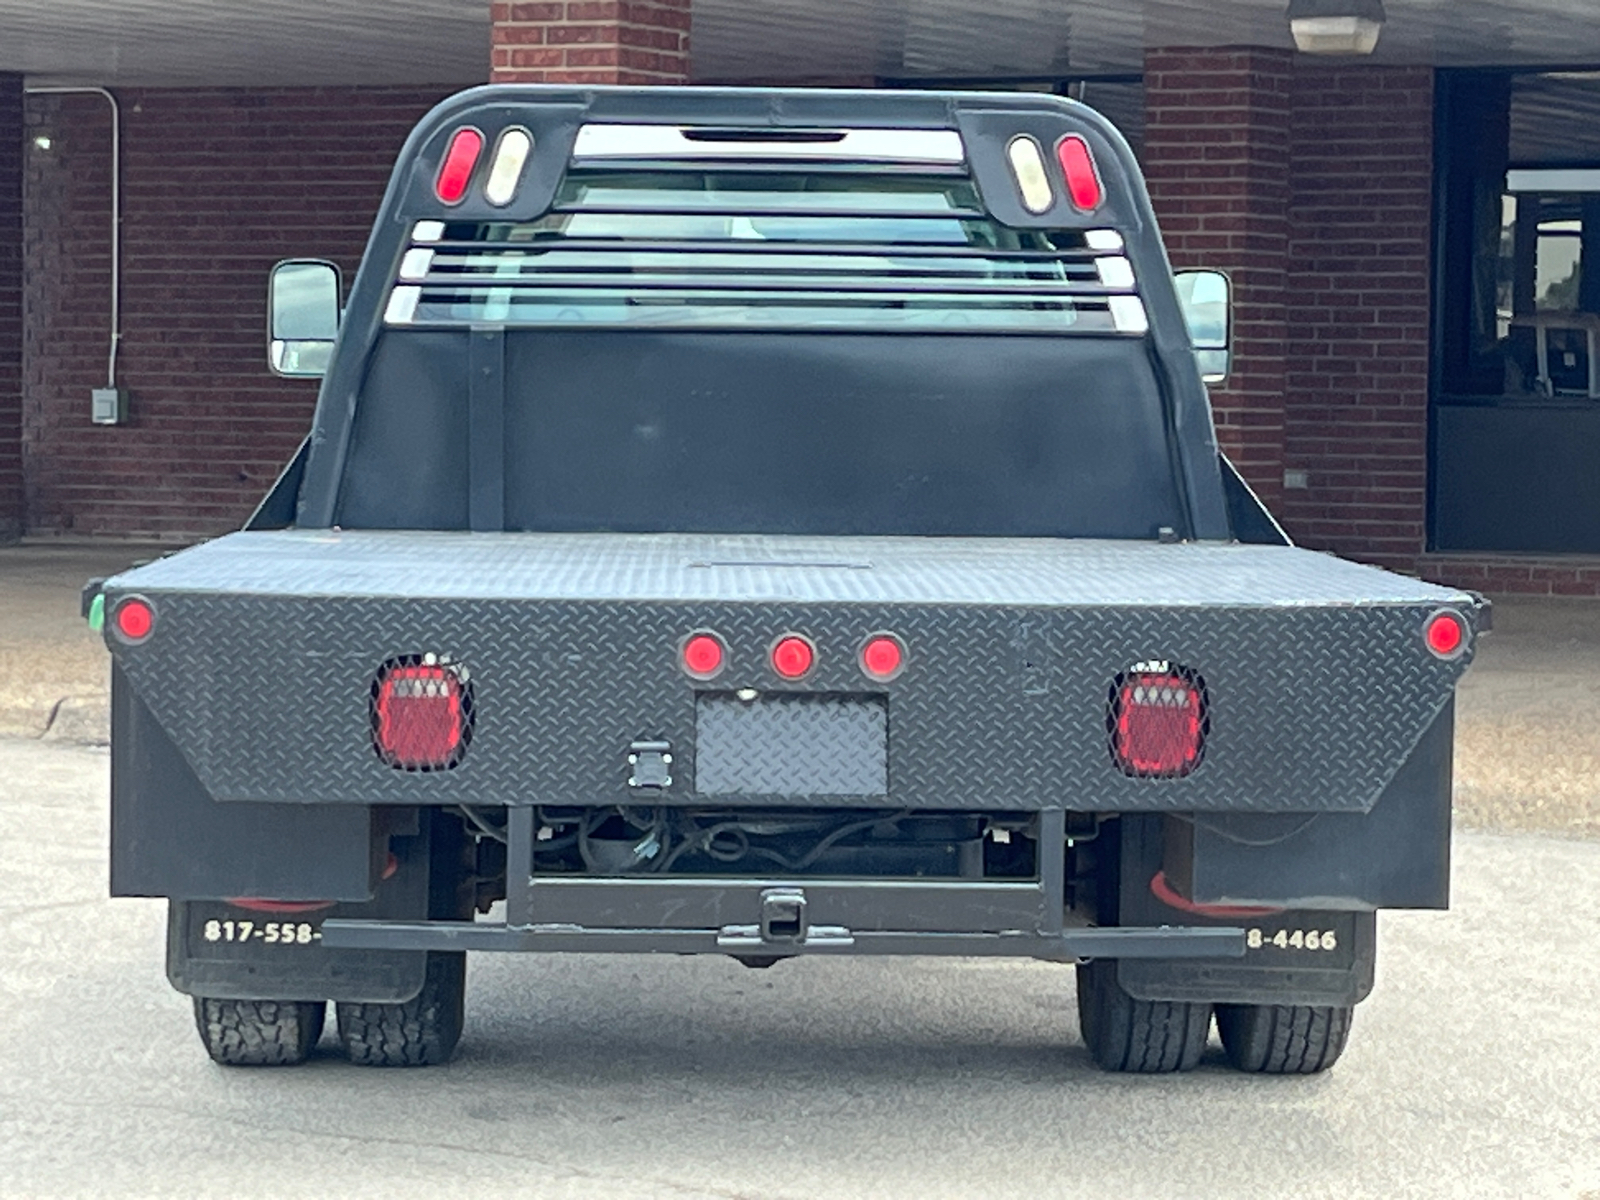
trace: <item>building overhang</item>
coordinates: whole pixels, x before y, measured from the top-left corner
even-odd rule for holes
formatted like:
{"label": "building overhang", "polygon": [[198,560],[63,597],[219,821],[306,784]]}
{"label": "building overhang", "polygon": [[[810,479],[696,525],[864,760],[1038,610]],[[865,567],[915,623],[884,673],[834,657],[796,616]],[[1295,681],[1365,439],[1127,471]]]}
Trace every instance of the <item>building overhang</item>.
{"label": "building overhang", "polygon": [[[1146,47],[1251,45],[1293,49],[1285,0],[854,0],[694,0],[692,46],[696,79],[762,82],[1062,78],[1138,72]],[[251,3],[198,5],[185,0],[0,0],[0,71],[19,72],[36,85],[197,86],[416,85],[480,82],[489,72],[490,0],[255,0]],[[1600,6],[1592,0],[1386,0],[1387,19],[1372,62],[1445,66],[1574,66],[1600,62]]]}

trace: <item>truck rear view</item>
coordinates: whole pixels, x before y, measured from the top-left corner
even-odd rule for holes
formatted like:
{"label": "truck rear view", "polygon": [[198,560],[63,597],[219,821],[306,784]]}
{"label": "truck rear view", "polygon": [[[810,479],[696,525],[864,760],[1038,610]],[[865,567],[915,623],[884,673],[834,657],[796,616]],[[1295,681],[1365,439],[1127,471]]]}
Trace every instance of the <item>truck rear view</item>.
{"label": "truck rear view", "polygon": [[1452,696],[1484,613],[1477,597],[1293,548],[1217,452],[1192,329],[1226,324],[1216,279],[1175,286],[1135,162],[1112,127],[1081,104],[1023,95],[484,87],[452,98],[425,118],[404,148],[335,339],[325,270],[296,262],[280,271],[272,359],[279,370],[326,370],[312,436],[247,529],[107,581],[101,593],[113,655],[113,894],[170,897],[168,977],[193,999],[202,1040],[218,1062],[287,1063],[306,1057],[334,1003],[340,1042],[354,1062],[406,1066],[447,1060],[462,1030],[466,951],[705,953],[763,968],[812,954],[1003,955],[1076,963],[1082,1038],[1103,1068],[1178,1071],[1197,1063],[1214,1019],[1229,1060],[1241,1069],[1294,1074],[1331,1066],[1372,980],[1375,910],[1447,904]]}

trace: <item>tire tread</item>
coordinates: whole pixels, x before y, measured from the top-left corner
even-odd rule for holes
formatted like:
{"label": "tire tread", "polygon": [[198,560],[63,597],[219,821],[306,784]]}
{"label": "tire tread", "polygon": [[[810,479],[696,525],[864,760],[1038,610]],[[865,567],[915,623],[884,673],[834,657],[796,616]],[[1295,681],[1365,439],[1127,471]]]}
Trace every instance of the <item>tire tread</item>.
{"label": "tire tread", "polygon": [[465,954],[458,952],[429,952],[424,985],[414,998],[400,1003],[340,1003],[336,1005],[338,1032],[348,1059],[358,1065],[392,1067],[435,1065],[444,1063],[453,1055],[462,1031],[464,1010]]}
{"label": "tire tread", "polygon": [[1096,960],[1078,967],[1079,1028],[1095,1062],[1105,1070],[1124,1073],[1167,1073],[1194,1069],[1203,1053],[1210,1027],[1210,1006],[1196,1003],[1138,1000],[1126,993],[1117,981],[1115,960]]}
{"label": "tire tread", "polygon": [[1236,1069],[1263,1074],[1315,1074],[1330,1068],[1340,1057],[1347,1043],[1354,1010],[1348,1006],[1218,1005],[1217,1024],[1228,1060]]}
{"label": "tire tread", "polygon": [[327,1004],[321,1001],[240,1000],[194,996],[193,1007],[197,1029],[210,1057],[220,1064],[232,1066],[272,1066],[293,1065],[304,1061],[322,1034]]}

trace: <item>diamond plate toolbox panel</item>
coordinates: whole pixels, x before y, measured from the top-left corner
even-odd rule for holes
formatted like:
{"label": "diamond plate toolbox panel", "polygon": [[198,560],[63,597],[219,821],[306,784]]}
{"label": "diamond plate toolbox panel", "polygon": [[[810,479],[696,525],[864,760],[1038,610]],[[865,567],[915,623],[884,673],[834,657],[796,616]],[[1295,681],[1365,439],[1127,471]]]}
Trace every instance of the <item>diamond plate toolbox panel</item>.
{"label": "diamond plate toolbox panel", "polygon": [[887,797],[887,707],[883,699],[798,695],[782,695],[744,700],[730,694],[708,694],[697,700],[695,750],[698,792],[703,795],[799,795],[817,797]]}
{"label": "diamond plate toolbox panel", "polygon": [[[525,585],[500,568],[476,578],[466,551],[449,595],[398,595],[419,576],[379,583],[354,554],[299,576],[267,557],[247,584],[198,548],[110,581],[108,600],[137,591],[156,607],[155,630],[142,644],[112,646],[130,681],[217,800],[376,804],[648,804],[739,803],[745,787],[773,787],[762,737],[742,762],[736,733],[713,726],[704,780],[695,745],[717,696],[752,692],[770,714],[809,712],[799,697],[868,697],[884,723],[889,805],[1014,811],[1054,807],[1103,811],[1357,811],[1369,808],[1448,698],[1470,655],[1444,661],[1428,653],[1421,632],[1428,616],[1446,603],[1473,620],[1470,596],[1290,548],[1252,546],[1250,555],[1208,554],[1203,547],[1130,546],[1124,559],[1099,546],[1078,565],[1059,543],[1035,543],[1045,573],[1025,571],[1027,555],[1012,544],[982,593],[980,553],[969,553],[958,582],[943,585],[937,544],[916,545],[927,573],[895,559],[904,586],[872,568],[900,552],[869,539],[832,539],[812,575],[805,559],[731,563],[753,583],[747,590],[707,583],[707,550],[686,550],[687,595],[623,562],[615,599],[591,598],[592,581],[564,600],[522,562]],[[416,774],[387,767],[373,750],[369,701],[375,673],[385,661],[431,652],[470,671],[476,723],[470,747],[457,768]],[[1184,779],[1130,779],[1112,761],[1105,722],[1110,686],[1121,671],[1160,660],[1200,672],[1210,701],[1205,760]],[[714,630],[726,643],[726,664],[711,683],[695,682],[679,667],[679,645],[694,630]],[[865,637],[893,630],[907,646],[905,670],[887,683],[869,683],[856,662]],[[670,744],[672,785],[658,790],[630,788],[629,747],[640,742]],[[816,667],[799,683],[780,679],[766,658],[776,636],[803,633],[816,645]],[[1293,594],[1302,576],[1318,602],[1250,604],[1240,596],[1240,571],[1256,575],[1255,593]],[[784,793],[749,793],[750,803],[810,803],[817,780],[797,773]],[[259,534],[213,542],[237,558]],[[871,761],[847,768],[856,786],[873,770]],[[425,549],[471,544],[422,536]],[[1171,596],[1150,581],[1184,577]],[[500,535],[474,535],[504,556]]]}

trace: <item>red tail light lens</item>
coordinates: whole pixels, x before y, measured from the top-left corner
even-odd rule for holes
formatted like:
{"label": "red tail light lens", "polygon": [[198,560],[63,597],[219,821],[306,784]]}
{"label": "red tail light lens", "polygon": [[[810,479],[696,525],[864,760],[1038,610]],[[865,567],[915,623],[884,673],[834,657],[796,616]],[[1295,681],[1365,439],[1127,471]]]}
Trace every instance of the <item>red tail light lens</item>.
{"label": "red tail light lens", "polygon": [[1098,208],[1103,198],[1103,189],[1088,143],[1079,135],[1067,135],[1056,144],[1057,155],[1063,170],[1070,199],[1077,209],[1088,212]]}
{"label": "red tail light lens", "polygon": [[1119,677],[1113,687],[1107,723],[1113,757],[1125,774],[1145,778],[1172,778],[1190,774],[1201,761],[1208,725],[1207,702],[1203,683],[1195,673],[1179,668],[1146,671],[1137,668]]}
{"label": "red tail light lens", "polygon": [[1456,657],[1465,650],[1467,639],[1466,625],[1458,614],[1449,610],[1443,610],[1431,615],[1425,626],[1424,634],[1429,650],[1437,657],[1448,659]]}
{"label": "red tail light lens", "polygon": [[905,665],[906,653],[903,643],[895,635],[881,634],[870,637],[861,650],[860,664],[864,673],[875,680],[886,681],[898,675]]}
{"label": "red tail light lens", "polygon": [[385,663],[373,685],[371,711],[374,746],[380,758],[389,765],[406,771],[428,771],[452,768],[460,763],[470,742],[473,725],[472,693],[465,671],[456,665],[411,659]]}
{"label": "red tail light lens", "polygon": [[695,633],[684,642],[681,652],[681,660],[685,672],[696,679],[709,680],[721,672],[726,656],[723,644],[717,636],[709,633]]}
{"label": "red tail light lens", "polygon": [[128,643],[138,643],[148,638],[152,631],[155,617],[153,608],[149,602],[140,597],[128,597],[121,601],[114,610],[112,620],[113,628],[121,640]]}
{"label": "red tail light lens", "polygon": [[815,651],[809,640],[799,635],[790,634],[782,637],[774,644],[771,653],[771,662],[775,671],[785,679],[797,680],[809,673],[815,663]]}
{"label": "red tail light lens", "polygon": [[436,194],[443,203],[452,204],[460,202],[465,195],[484,144],[483,135],[476,129],[464,126],[454,133],[439,171],[436,182]]}

